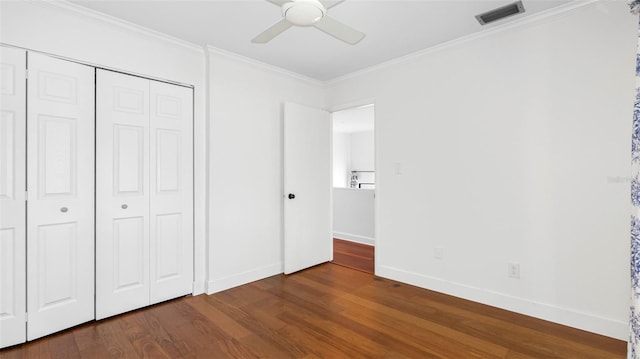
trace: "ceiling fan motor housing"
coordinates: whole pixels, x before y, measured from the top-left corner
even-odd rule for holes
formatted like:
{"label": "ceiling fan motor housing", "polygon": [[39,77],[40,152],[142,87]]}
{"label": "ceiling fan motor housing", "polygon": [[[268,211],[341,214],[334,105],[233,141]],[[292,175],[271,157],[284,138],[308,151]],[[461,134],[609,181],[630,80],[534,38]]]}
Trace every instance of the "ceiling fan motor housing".
{"label": "ceiling fan motor housing", "polygon": [[285,19],[295,25],[302,26],[310,26],[321,20],[326,14],[326,9],[319,0],[296,0],[286,3],[282,7],[282,14]]}

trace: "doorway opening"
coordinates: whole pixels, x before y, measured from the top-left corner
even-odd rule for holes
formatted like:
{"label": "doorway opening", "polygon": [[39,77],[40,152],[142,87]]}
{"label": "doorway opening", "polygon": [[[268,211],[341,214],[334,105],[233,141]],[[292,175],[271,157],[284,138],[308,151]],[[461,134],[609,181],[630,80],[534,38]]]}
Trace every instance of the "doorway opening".
{"label": "doorway opening", "polygon": [[332,112],[333,130],[333,187],[332,191],[333,201],[333,253],[334,263],[369,272],[374,273],[375,219],[375,190],[376,186],[375,165],[375,113],[373,104]]}

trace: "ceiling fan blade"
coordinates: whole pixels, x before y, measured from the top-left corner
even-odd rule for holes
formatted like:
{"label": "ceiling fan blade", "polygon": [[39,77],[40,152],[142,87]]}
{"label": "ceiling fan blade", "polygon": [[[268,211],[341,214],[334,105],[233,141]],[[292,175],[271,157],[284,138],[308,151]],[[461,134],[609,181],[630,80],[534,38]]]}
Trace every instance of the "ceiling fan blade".
{"label": "ceiling fan blade", "polygon": [[313,25],[314,26],[324,32],[332,36],[349,44],[354,45],[361,41],[365,36],[365,34],[346,25],[326,15],[324,18]]}
{"label": "ceiling fan blade", "polygon": [[271,3],[280,7],[284,4],[289,2],[292,0],[265,0]]}
{"label": "ceiling fan blade", "polygon": [[250,41],[254,43],[258,43],[262,44],[268,42],[286,30],[293,26],[291,23],[284,19],[279,22],[273,25],[263,32]]}
{"label": "ceiling fan blade", "polygon": [[329,6],[325,6],[326,9],[328,10],[340,4],[346,0],[338,0],[340,1],[336,1]]}

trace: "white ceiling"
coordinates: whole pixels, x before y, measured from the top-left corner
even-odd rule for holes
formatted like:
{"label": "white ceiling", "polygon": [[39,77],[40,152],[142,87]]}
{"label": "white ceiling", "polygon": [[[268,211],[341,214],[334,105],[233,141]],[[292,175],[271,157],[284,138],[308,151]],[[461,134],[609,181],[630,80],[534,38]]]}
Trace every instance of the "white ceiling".
{"label": "white ceiling", "polygon": [[[480,26],[474,15],[511,3],[516,0],[348,0],[329,10],[329,15],[338,20],[366,33],[366,37],[356,46],[348,45],[312,27],[293,27],[266,44],[252,44],[251,39],[271,25],[281,20],[280,8],[264,0],[71,0],[71,2],[172,36],[202,46],[208,45],[247,57],[321,81],[326,81],[459,38],[535,14],[571,2],[571,0],[523,0],[526,12],[485,26]],[[324,1],[325,5],[330,5],[334,1]]]}

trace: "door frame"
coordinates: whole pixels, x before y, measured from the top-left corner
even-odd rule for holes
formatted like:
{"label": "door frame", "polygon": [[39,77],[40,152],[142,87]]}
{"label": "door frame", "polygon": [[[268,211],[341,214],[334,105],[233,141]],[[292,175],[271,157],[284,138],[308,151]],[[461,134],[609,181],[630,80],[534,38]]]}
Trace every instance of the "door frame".
{"label": "door frame", "polygon": [[[332,106],[329,106],[327,110],[331,115],[332,120],[331,127],[332,132],[331,147],[331,156],[333,159],[333,113],[341,111],[369,105],[374,105],[374,162],[376,173],[376,178],[374,192],[374,231],[375,235],[374,240],[374,251],[378,253],[380,243],[379,212],[379,183],[378,169],[380,168],[379,157],[378,124],[376,107],[377,108],[375,97],[371,97]],[[333,231],[333,192],[332,190],[331,203],[331,219],[332,233]],[[374,276],[378,271],[378,260],[374,259]],[[333,171],[333,164],[331,167],[331,171]]]}

